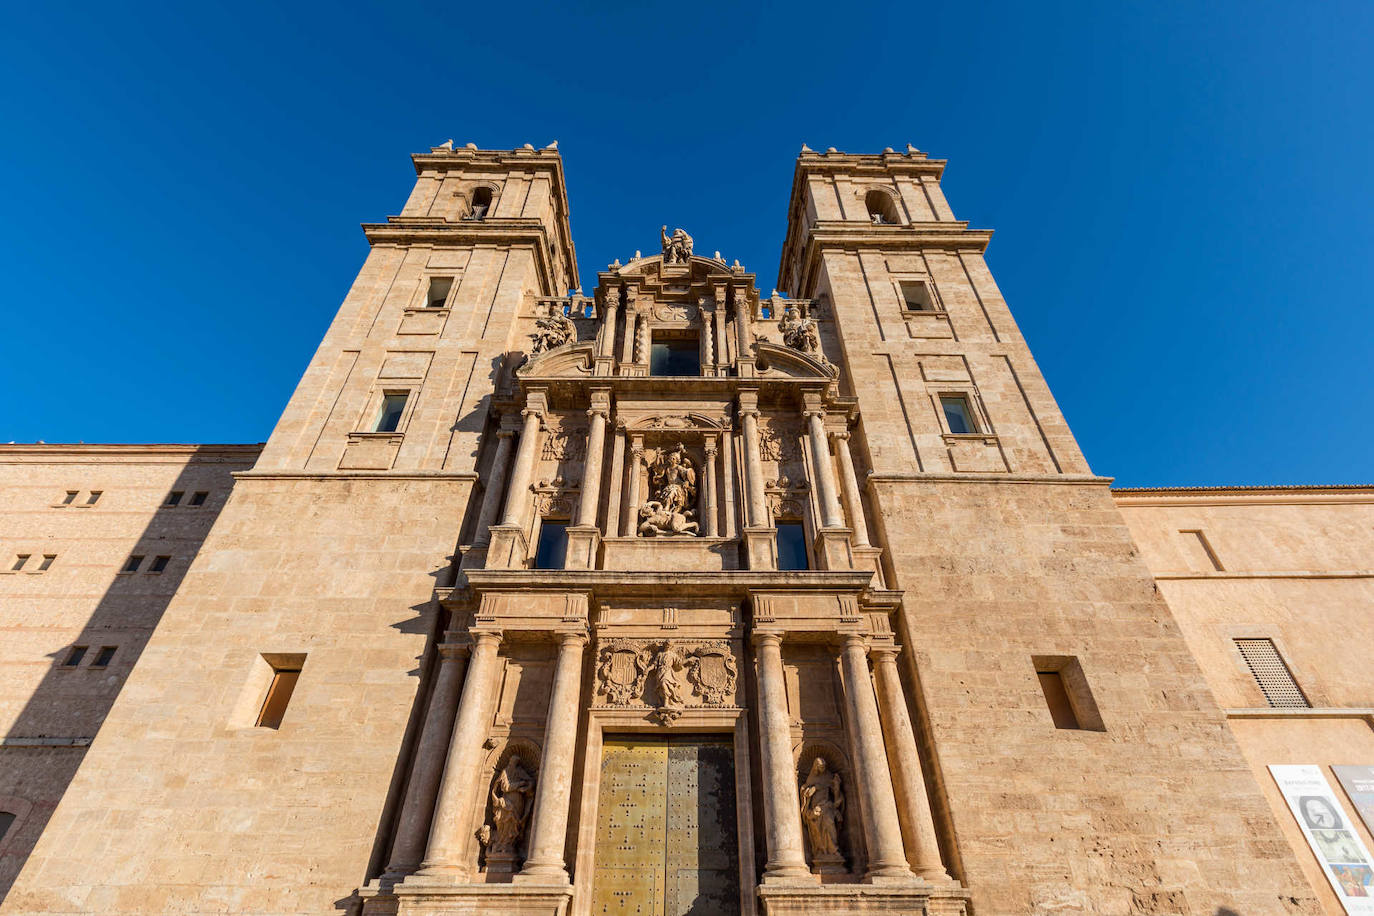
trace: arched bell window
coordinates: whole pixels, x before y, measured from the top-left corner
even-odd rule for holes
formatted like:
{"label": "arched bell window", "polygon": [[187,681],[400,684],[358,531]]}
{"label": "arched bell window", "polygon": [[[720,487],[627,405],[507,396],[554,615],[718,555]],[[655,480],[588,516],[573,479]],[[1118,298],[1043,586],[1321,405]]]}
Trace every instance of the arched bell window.
{"label": "arched bell window", "polygon": [[891,196],[883,191],[874,189],[868,192],[865,197],[866,208],[871,222],[876,225],[900,225],[901,221],[894,202]]}
{"label": "arched bell window", "polygon": [[468,218],[474,220],[483,220],[490,212],[493,200],[493,192],[491,188],[485,187],[479,187],[473,191],[471,208]]}

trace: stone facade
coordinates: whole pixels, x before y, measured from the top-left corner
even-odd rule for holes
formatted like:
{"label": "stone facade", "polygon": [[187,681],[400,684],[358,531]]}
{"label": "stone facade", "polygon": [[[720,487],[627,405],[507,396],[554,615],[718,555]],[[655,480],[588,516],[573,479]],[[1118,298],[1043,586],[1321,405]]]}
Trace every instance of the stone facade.
{"label": "stone facade", "polygon": [[[1296,624],[1305,612],[1298,590],[1238,615],[1233,601],[1323,582],[1323,602],[1368,601],[1358,548],[1337,554],[1338,530],[1368,539],[1367,493],[1296,502],[1264,524],[1307,576],[1198,574],[1169,530],[1217,530],[1219,557],[1263,499],[1177,495],[1113,493],[1087,466],[982,259],[990,235],[955,219],[939,188],[944,163],[914,150],[870,156],[802,151],[795,174],[776,294],[763,296],[740,263],[694,254],[691,235],[663,227],[661,252],[606,266],[589,296],[562,294],[579,283],[557,150],[499,152],[444,146],[414,157],[418,181],[401,215],[364,227],[373,249],[260,457],[238,467],[232,493],[165,608],[140,660],[81,766],[43,791],[63,796],[2,909],[14,913],[600,914],[641,912],[838,913],[1317,913],[1334,902],[1263,770],[1295,734],[1319,734],[1329,761],[1367,752],[1369,684],[1345,677],[1359,657],[1328,657]],[[1309,689],[1338,711],[1278,718],[1264,712],[1215,644],[1216,627],[1235,625],[1278,637],[1324,672]],[[14,670],[73,642],[15,649]]]}

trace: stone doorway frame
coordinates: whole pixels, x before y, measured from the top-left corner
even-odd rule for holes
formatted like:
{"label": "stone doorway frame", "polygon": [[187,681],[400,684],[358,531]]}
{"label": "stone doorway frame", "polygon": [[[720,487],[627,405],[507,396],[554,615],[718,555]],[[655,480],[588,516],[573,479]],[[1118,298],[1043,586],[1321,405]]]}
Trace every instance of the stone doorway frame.
{"label": "stone doorway frame", "polygon": [[749,746],[750,738],[747,710],[739,707],[688,707],[672,724],[664,725],[649,721],[645,707],[619,708],[593,707],[588,710],[587,726],[582,749],[582,773],[573,887],[575,895],[568,916],[591,916],[592,894],[595,875],[595,849],[602,757],[606,735],[662,737],[697,735],[731,736],[733,746],[739,866],[741,916],[757,916],[758,910]]}

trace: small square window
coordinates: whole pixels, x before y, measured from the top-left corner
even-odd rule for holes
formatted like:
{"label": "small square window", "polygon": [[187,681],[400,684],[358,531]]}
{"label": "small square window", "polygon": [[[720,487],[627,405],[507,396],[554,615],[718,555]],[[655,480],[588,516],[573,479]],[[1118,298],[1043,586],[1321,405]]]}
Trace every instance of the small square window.
{"label": "small square window", "polygon": [[801,522],[780,522],[776,524],[778,566],[778,570],[805,570],[809,569],[804,526]]}
{"label": "small square window", "polygon": [[163,506],[173,507],[179,505],[184,495],[184,491],[171,491],[167,496]]}
{"label": "small square window", "polygon": [[535,569],[563,569],[566,561],[567,535],[567,522],[544,519],[541,523],[540,532],[535,560]]}
{"label": "small square window", "polygon": [[110,664],[116,653],[118,647],[110,646],[102,646],[96,658],[92,663],[92,667],[106,667]]}
{"label": "small square window", "polygon": [[1072,656],[1032,656],[1032,662],[1053,723],[1059,729],[1106,731],[1105,726],[1081,665],[1077,658]]}
{"label": "small square window", "polygon": [[39,571],[46,571],[52,566],[54,561],[55,561],[56,555],[43,555],[43,558],[38,568]]}
{"label": "small square window", "polygon": [[902,282],[900,286],[905,308],[909,311],[935,311],[935,306],[929,287],[925,282],[914,281],[912,282]]}
{"label": "small square window", "polygon": [[195,491],[192,495],[189,501],[189,505],[198,507],[204,505],[208,497],[208,491]]}
{"label": "small square window", "polygon": [[12,571],[18,571],[22,570],[24,566],[29,559],[31,555],[25,554],[16,555],[16,560],[12,566]]}
{"label": "small square window", "polygon": [[1310,704],[1272,640],[1268,638],[1235,638],[1234,643],[1269,705],[1275,708],[1310,708]]}
{"label": "small square window", "polygon": [[170,556],[161,555],[155,557],[149,569],[149,573],[162,573],[166,568],[170,560]]}
{"label": "small square window", "polygon": [[968,398],[963,395],[941,395],[940,400],[950,434],[970,434],[978,432]]}
{"label": "small square window", "polygon": [[394,432],[398,429],[402,415],[408,399],[408,392],[398,392],[396,393],[385,393],[373,428],[373,432]]}
{"label": "small square window", "polygon": [[66,491],[65,495],[62,501],[62,505],[69,505],[73,503],[79,494],[79,491]]}
{"label": "small square window", "polygon": [[74,646],[69,649],[67,656],[61,664],[65,667],[76,667],[80,665],[88,650],[88,646]]}
{"label": "small square window", "polygon": [[16,815],[10,812],[0,811],[0,840],[3,840],[16,819]]}
{"label": "small square window", "polygon": [[431,308],[440,308],[446,305],[453,283],[453,278],[447,277],[434,277],[430,279],[426,300],[427,306]]}
{"label": "small square window", "polygon": [[86,504],[88,507],[96,504],[102,495],[104,491],[90,491]]}
{"label": "small square window", "polygon": [[141,565],[144,558],[144,555],[131,555],[127,560],[121,570],[122,573],[136,573]]}

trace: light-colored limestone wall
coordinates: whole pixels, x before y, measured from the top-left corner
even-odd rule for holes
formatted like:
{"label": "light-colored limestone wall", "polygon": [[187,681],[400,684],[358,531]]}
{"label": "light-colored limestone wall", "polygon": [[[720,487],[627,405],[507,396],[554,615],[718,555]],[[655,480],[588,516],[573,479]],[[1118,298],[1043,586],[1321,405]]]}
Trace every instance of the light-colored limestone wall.
{"label": "light-colored limestone wall", "polygon": [[[1341,912],[1337,900],[1266,767],[1276,764],[1321,765],[1352,823],[1359,823],[1329,766],[1374,763],[1374,667],[1369,664],[1369,647],[1374,641],[1374,488],[1312,488],[1124,491],[1114,496],[1219,704],[1230,711],[1229,722],[1302,871],[1329,912]],[[1272,710],[1234,643],[1237,638],[1271,638],[1313,709]],[[1367,830],[1360,829],[1368,846],[1374,848]]]}
{"label": "light-colored limestone wall", "polygon": [[[15,445],[0,447],[0,699],[0,809],[19,816],[0,842],[0,898],[5,894],[32,849],[211,526],[232,489],[231,472],[251,467],[259,446],[119,446]],[[131,555],[146,556],[138,573],[120,573]],[[74,646],[89,647],[78,666],[65,665]],[[116,647],[107,666],[96,665],[102,647]],[[21,571],[12,571],[17,553],[32,555]],[[156,556],[172,558],[161,573],[151,571]],[[184,494],[176,508],[164,505],[173,490]],[[38,571],[45,553],[56,556],[49,569]],[[202,506],[190,505],[196,491],[208,493]],[[71,504],[64,503],[69,490],[78,492]]]}

